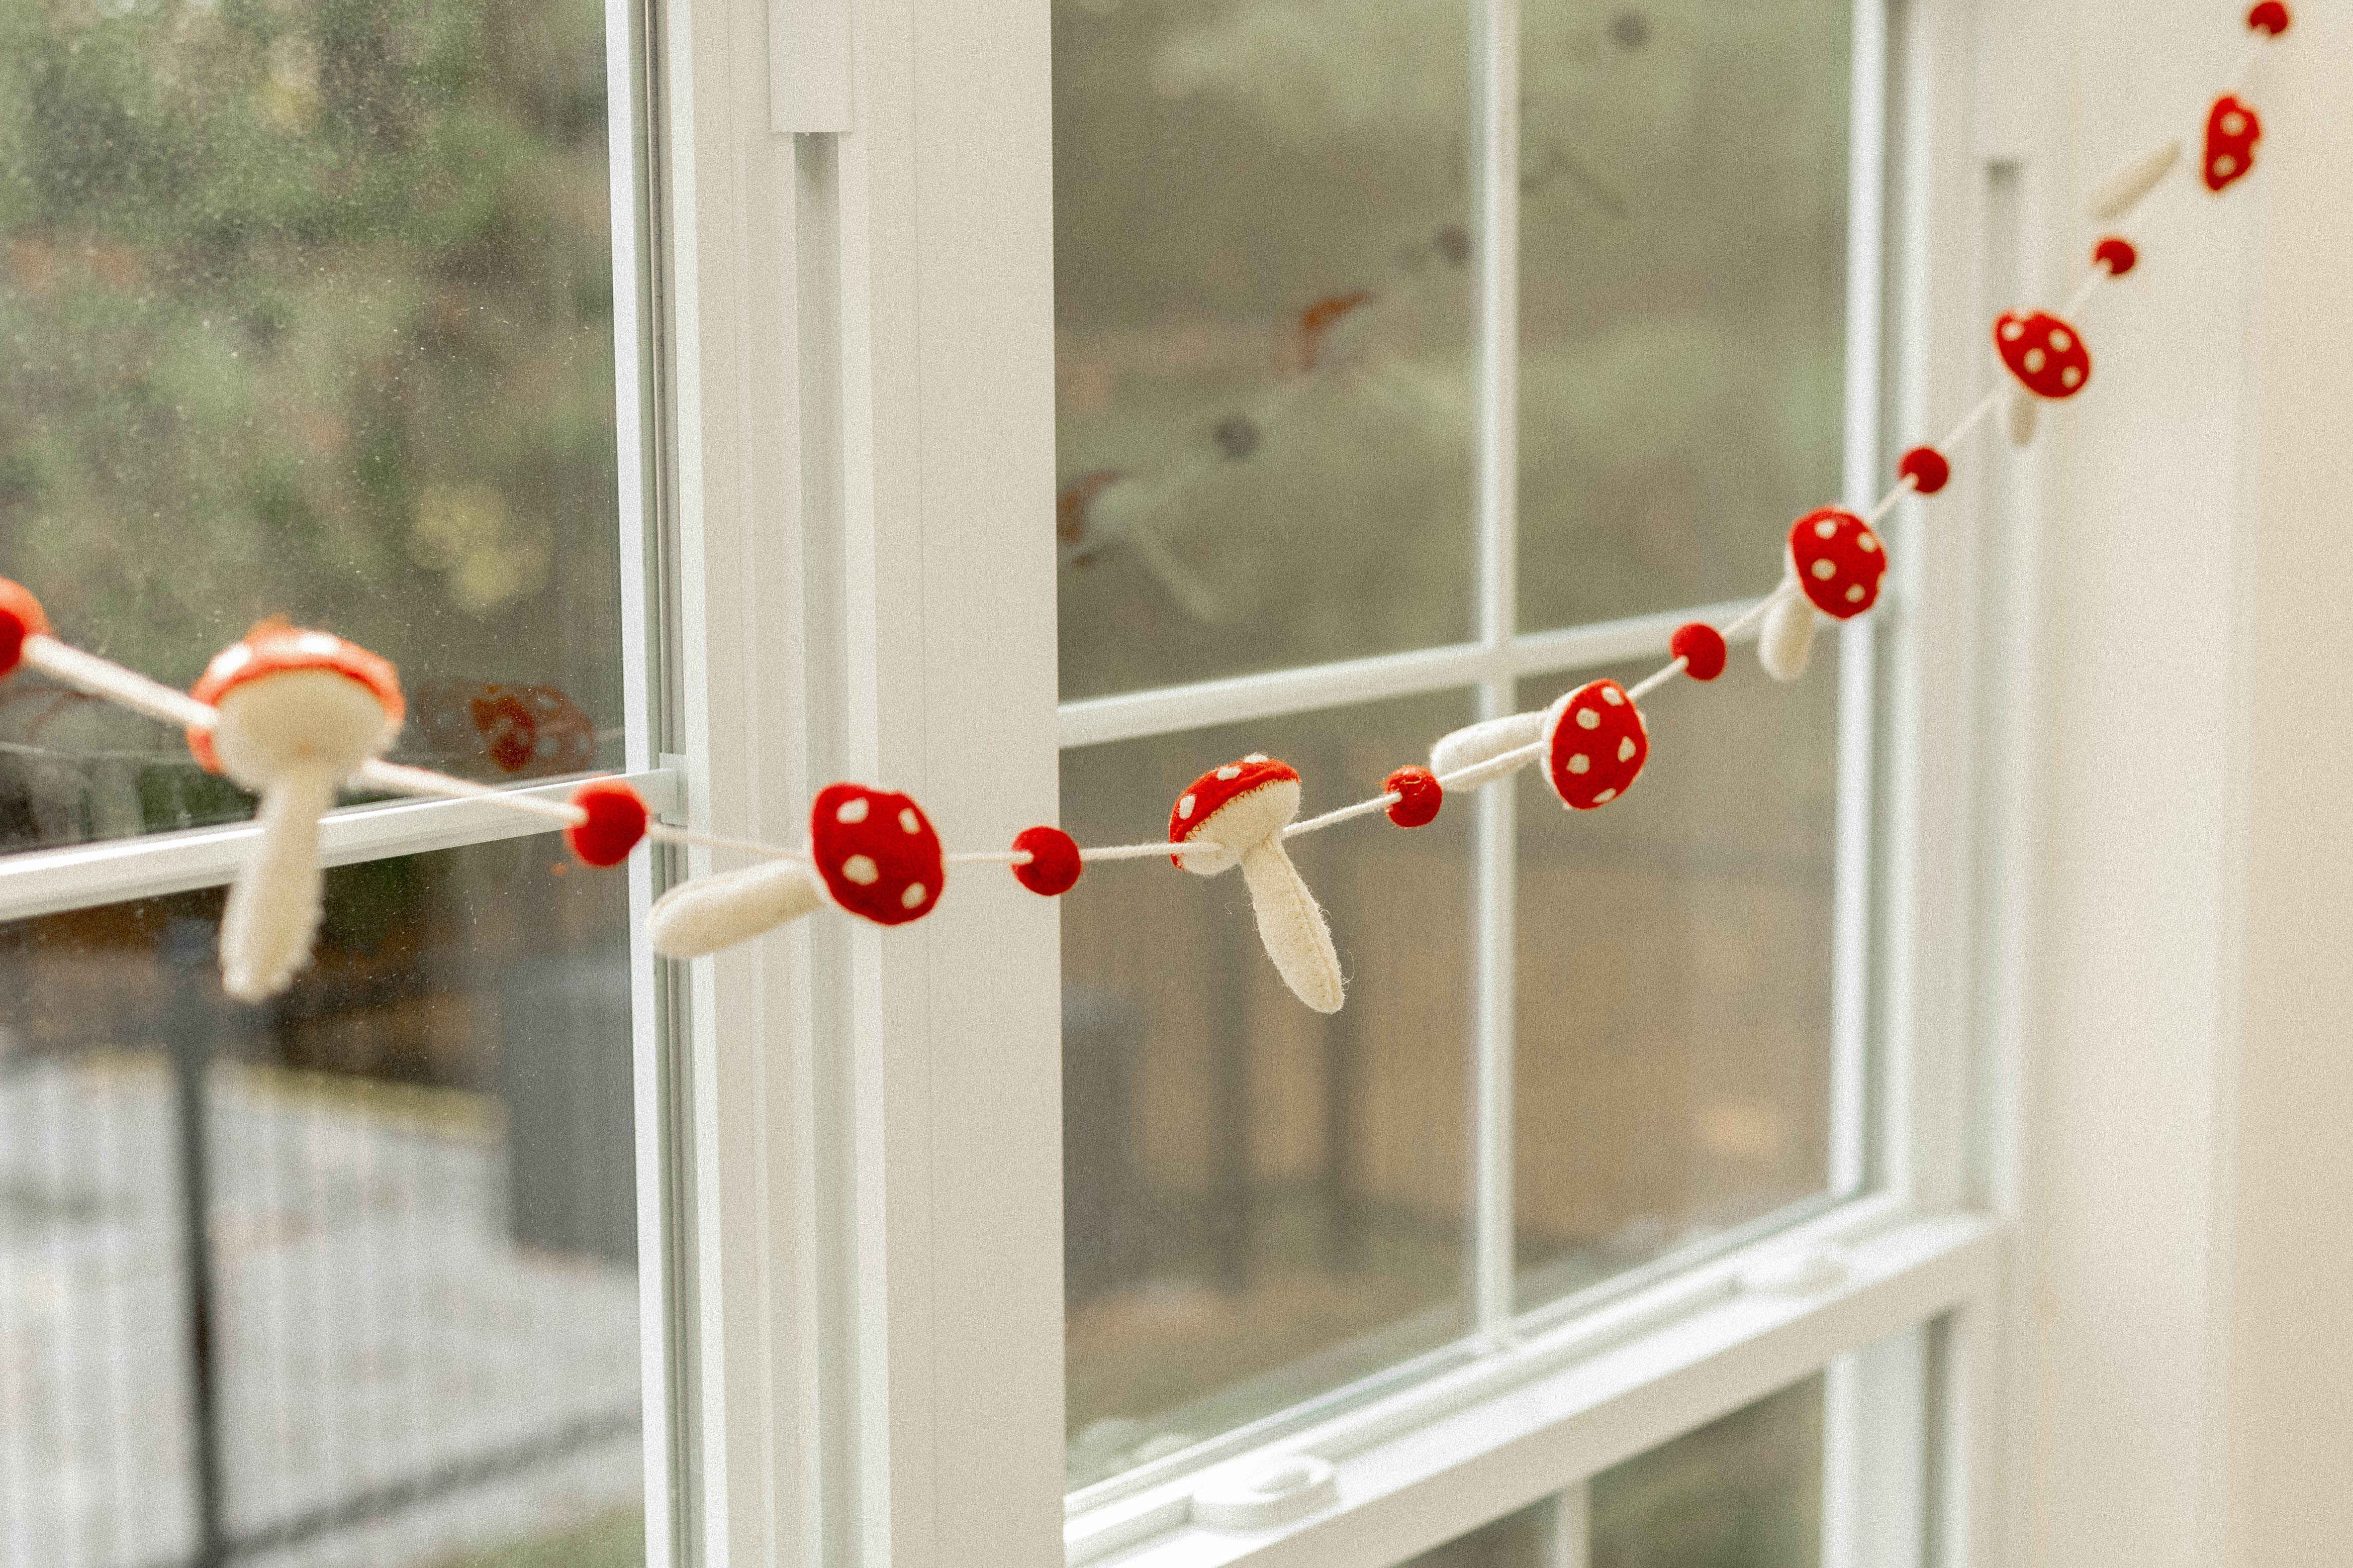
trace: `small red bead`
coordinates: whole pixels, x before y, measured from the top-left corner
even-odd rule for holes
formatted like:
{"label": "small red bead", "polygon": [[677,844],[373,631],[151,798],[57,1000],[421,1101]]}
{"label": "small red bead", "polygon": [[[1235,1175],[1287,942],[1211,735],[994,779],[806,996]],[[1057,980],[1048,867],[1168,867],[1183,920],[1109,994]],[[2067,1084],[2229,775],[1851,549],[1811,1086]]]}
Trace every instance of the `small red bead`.
{"label": "small red bead", "polygon": [[1383,781],[1383,793],[1395,793],[1401,797],[1388,807],[1387,815],[1395,825],[1408,828],[1422,826],[1437,817],[1442,806],[1444,790],[1435,774],[1423,766],[1409,765],[1395,770]]}
{"label": "small red bead", "polygon": [[1714,626],[1703,622],[1694,622],[1679,626],[1670,639],[1671,655],[1684,659],[1684,672],[1693,679],[1708,682],[1717,678],[1725,667],[1727,653],[1725,638]]}
{"label": "small red bead", "polygon": [[2137,250],[2128,241],[2117,237],[2108,237],[2100,240],[2094,250],[2094,264],[2104,265],[2111,277],[2118,277],[2131,271],[2137,264]]}
{"label": "small red bead", "polygon": [[1922,446],[1908,450],[1898,462],[1898,476],[1910,479],[1916,493],[1934,494],[1945,488],[1950,478],[1950,465],[1947,458],[1933,447]]}
{"label": "small red bead", "polygon": [[2275,37],[2288,30],[2291,21],[2289,8],[2279,0],[2263,0],[2252,7],[2247,16],[2247,24],[2251,30],[2260,31]]}
{"label": "small red bead", "polygon": [[586,812],[586,820],[565,829],[565,839],[575,856],[590,867],[611,867],[621,862],[645,836],[650,816],[643,800],[628,784],[617,779],[599,779],[582,784],[572,795],[572,804]]}
{"label": "small red bead", "polygon": [[1044,897],[1059,896],[1075,884],[1083,870],[1079,847],[1069,835],[1057,827],[1040,825],[1025,829],[1013,840],[1012,848],[1029,853],[1029,861],[1012,865],[1013,875],[1027,889]]}
{"label": "small red bead", "polygon": [[17,583],[0,577],[0,679],[12,673],[21,659],[22,645],[26,637],[47,634],[50,628],[37,598]]}

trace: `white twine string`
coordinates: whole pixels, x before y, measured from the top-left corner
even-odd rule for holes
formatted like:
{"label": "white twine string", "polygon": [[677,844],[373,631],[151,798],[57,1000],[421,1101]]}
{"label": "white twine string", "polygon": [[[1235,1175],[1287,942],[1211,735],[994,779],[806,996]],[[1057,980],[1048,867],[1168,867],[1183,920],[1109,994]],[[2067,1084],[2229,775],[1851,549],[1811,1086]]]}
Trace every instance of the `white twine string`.
{"label": "white twine string", "polygon": [[209,730],[216,720],[215,710],[183,692],[40,633],[23,638],[21,652],[23,662],[67,686],[167,724]]}

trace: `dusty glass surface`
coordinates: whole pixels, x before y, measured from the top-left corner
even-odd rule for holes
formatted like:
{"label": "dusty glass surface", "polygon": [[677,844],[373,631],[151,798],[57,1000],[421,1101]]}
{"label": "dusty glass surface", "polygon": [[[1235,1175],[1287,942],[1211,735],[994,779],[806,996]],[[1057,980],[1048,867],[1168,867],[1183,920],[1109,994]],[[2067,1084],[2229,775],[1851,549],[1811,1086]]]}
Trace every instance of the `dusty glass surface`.
{"label": "dusty glass surface", "polygon": [[[1514,1161],[1521,1304],[1533,1307],[1824,1191],[1828,1179],[1834,795],[1837,746],[1836,635],[1823,634],[1806,680],[1784,687],[1762,675],[1750,647],[1738,648],[1715,683],[1676,682],[1643,700],[1652,750],[1641,775],[1621,799],[1594,812],[1566,812],[1533,769],[1520,774]],[[1555,677],[1524,687],[1523,703],[1540,706],[1578,680]],[[1650,667],[1607,671],[1629,685]]]}
{"label": "dusty glass surface", "polygon": [[1590,1563],[1593,1568],[1815,1568],[1820,1558],[1823,1380],[1816,1375],[1595,1477],[1590,1487]]}
{"label": "dusty glass surface", "polygon": [[[1409,1358],[1461,1332],[1468,1088],[1470,813],[1454,808],[1410,833],[1376,817],[1292,841],[1293,861],[1327,911],[1350,991],[1341,1013],[1319,1016],[1289,994],[1262,952],[1240,871],[1195,878],[1159,859],[1092,866],[1066,899],[1062,922],[1068,1427],[1071,1484],[1081,1486]],[[1468,699],[1450,694],[1069,752],[1062,760],[1063,823],[1086,844],[1162,838],[1171,804],[1204,768],[1259,750],[1289,760],[1303,775],[1303,816],[1376,793],[1388,772],[1468,715]]]}
{"label": "dusty glass surface", "polygon": [[[279,613],[349,636],[399,665],[413,710],[399,755],[496,779],[617,764],[620,703],[616,446],[602,5],[595,0],[0,0],[0,572],[35,590],[63,637],[179,686],[257,619]],[[0,688],[0,850],[239,818],[250,799],[195,769],[177,734],[21,675]]]}
{"label": "dusty glass surface", "polygon": [[1460,640],[1471,631],[1473,250],[1469,202],[1470,26],[1466,0],[1057,0],[1053,7],[1060,671],[1064,700]]}
{"label": "dusty glass surface", "polygon": [[1684,0],[1528,0],[1522,13],[1519,616],[1523,630],[1570,625],[1762,593],[1778,577],[1778,540],[1792,517],[1837,499],[1841,455],[1850,23],[1849,0],[1776,0],[1736,7]]}
{"label": "dusty glass surface", "polygon": [[1406,1561],[1397,1568],[1559,1568],[1548,1550],[1549,1533],[1553,1526],[1552,1505],[1548,1500],[1496,1521]]}
{"label": "dusty glass surface", "polygon": [[643,1561],[627,899],[623,879],[572,868],[550,837],[331,870],[317,962],[274,1004],[248,1007],[223,997],[216,961],[217,889],[0,925],[0,1561],[80,1568],[264,1560],[285,1568],[520,1568],[538,1563],[620,1567]]}

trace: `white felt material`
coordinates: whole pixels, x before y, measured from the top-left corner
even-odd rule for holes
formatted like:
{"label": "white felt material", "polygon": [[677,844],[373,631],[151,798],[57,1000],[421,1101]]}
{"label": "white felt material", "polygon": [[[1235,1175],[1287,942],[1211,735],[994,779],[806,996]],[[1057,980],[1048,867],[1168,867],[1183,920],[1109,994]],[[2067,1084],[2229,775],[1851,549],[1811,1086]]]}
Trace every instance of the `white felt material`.
{"label": "white felt material", "polygon": [[1197,839],[1206,847],[1180,851],[1182,868],[1198,875],[1217,875],[1237,865],[1244,849],[1259,841],[1278,837],[1297,815],[1302,787],[1296,779],[1271,782],[1230,799],[1209,814],[1187,839]]}
{"label": "white felt material", "polygon": [[2014,388],[2003,405],[2003,423],[2006,437],[2014,447],[2025,447],[2033,441],[2039,424],[2039,398],[2022,387]]}
{"label": "white felt material", "polygon": [[663,956],[681,960],[699,958],[765,933],[822,908],[828,900],[823,883],[812,868],[801,862],[779,860],[686,881],[669,890],[652,905],[648,921],[652,948]]}
{"label": "white felt material", "polygon": [[1290,860],[1278,835],[1248,847],[1241,856],[1242,871],[1251,897],[1260,935],[1271,960],[1289,988],[1308,1006],[1322,1014],[1336,1013],[1344,1003],[1344,981],[1324,914]]}
{"label": "white felt material", "polygon": [[335,787],[391,740],[384,708],[368,688],[330,670],[302,669],[265,676],[228,689],[218,702],[212,738],[224,771],[236,783],[261,793],[259,842],[231,886],[220,932],[224,988],[236,999],[256,1002],[283,991],[307,959],[321,917],[322,876],[317,859],[318,820],[333,804]]}
{"label": "white felt material", "polygon": [[1816,611],[1800,592],[1777,594],[1765,616],[1757,644],[1760,665],[1772,679],[1785,683],[1798,680],[1805,672],[1817,626]]}
{"label": "white felt material", "polygon": [[2160,184],[2181,156],[2182,145],[2179,140],[2166,142],[2116,172],[2095,191],[2088,211],[2095,223],[2113,224],[2124,217]]}
{"label": "white felt material", "polygon": [[321,917],[322,878],[317,857],[318,820],[332,805],[341,772],[315,764],[286,769],[263,793],[259,815],[260,840],[232,882],[224,912],[220,941],[224,990],[236,1000],[259,1003],[285,990],[297,972],[306,965]]}
{"label": "white felt material", "polygon": [[1541,710],[1482,721],[1450,732],[1434,743],[1430,753],[1430,771],[1442,777],[1492,760],[1506,752],[1525,748],[1541,739],[1545,715]]}

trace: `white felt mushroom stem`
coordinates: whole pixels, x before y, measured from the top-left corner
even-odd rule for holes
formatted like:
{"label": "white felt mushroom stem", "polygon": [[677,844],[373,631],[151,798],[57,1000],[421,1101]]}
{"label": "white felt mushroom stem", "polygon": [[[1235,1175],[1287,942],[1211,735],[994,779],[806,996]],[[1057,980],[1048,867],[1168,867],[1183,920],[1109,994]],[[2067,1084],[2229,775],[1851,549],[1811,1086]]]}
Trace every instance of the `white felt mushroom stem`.
{"label": "white felt mushroom stem", "polygon": [[768,932],[826,906],[828,897],[816,871],[799,861],[776,860],[764,864],[692,879],[672,888],[653,904],[648,921],[653,950],[666,957],[685,961],[701,957]]}
{"label": "white felt mushroom stem", "polygon": [[2003,406],[2004,433],[2014,447],[2023,447],[2031,444],[2039,426],[2039,399],[2022,386],[2012,389]]}
{"label": "white felt mushroom stem", "polygon": [[1544,713],[1539,710],[1481,721],[1450,732],[1434,743],[1430,753],[1430,770],[1443,780],[1504,755],[1523,750],[1541,740]]}
{"label": "white felt mushroom stem", "polygon": [[227,897],[219,935],[224,990],[237,1001],[259,1002],[286,989],[295,973],[307,963],[322,916],[322,876],[317,855],[319,819],[332,805],[339,779],[332,766],[290,766],[262,792],[258,821],[261,831],[259,845],[237,874]]}
{"label": "white felt mushroom stem", "polygon": [[2113,225],[2126,217],[2162,183],[2179,159],[2183,149],[2180,141],[2169,141],[2114,173],[2094,193],[2088,209],[2095,223]]}
{"label": "white felt mushroom stem", "polygon": [[1281,977],[1302,1002],[1321,1014],[1337,1013],[1344,1002],[1345,984],[1325,916],[1283,848],[1279,834],[1244,848],[1240,859],[1263,945]]}
{"label": "white felt mushroom stem", "polygon": [[1758,641],[1758,658],[1761,666],[1773,679],[1785,683],[1798,680],[1805,672],[1818,621],[1813,607],[1792,579],[1787,579],[1767,602]]}

